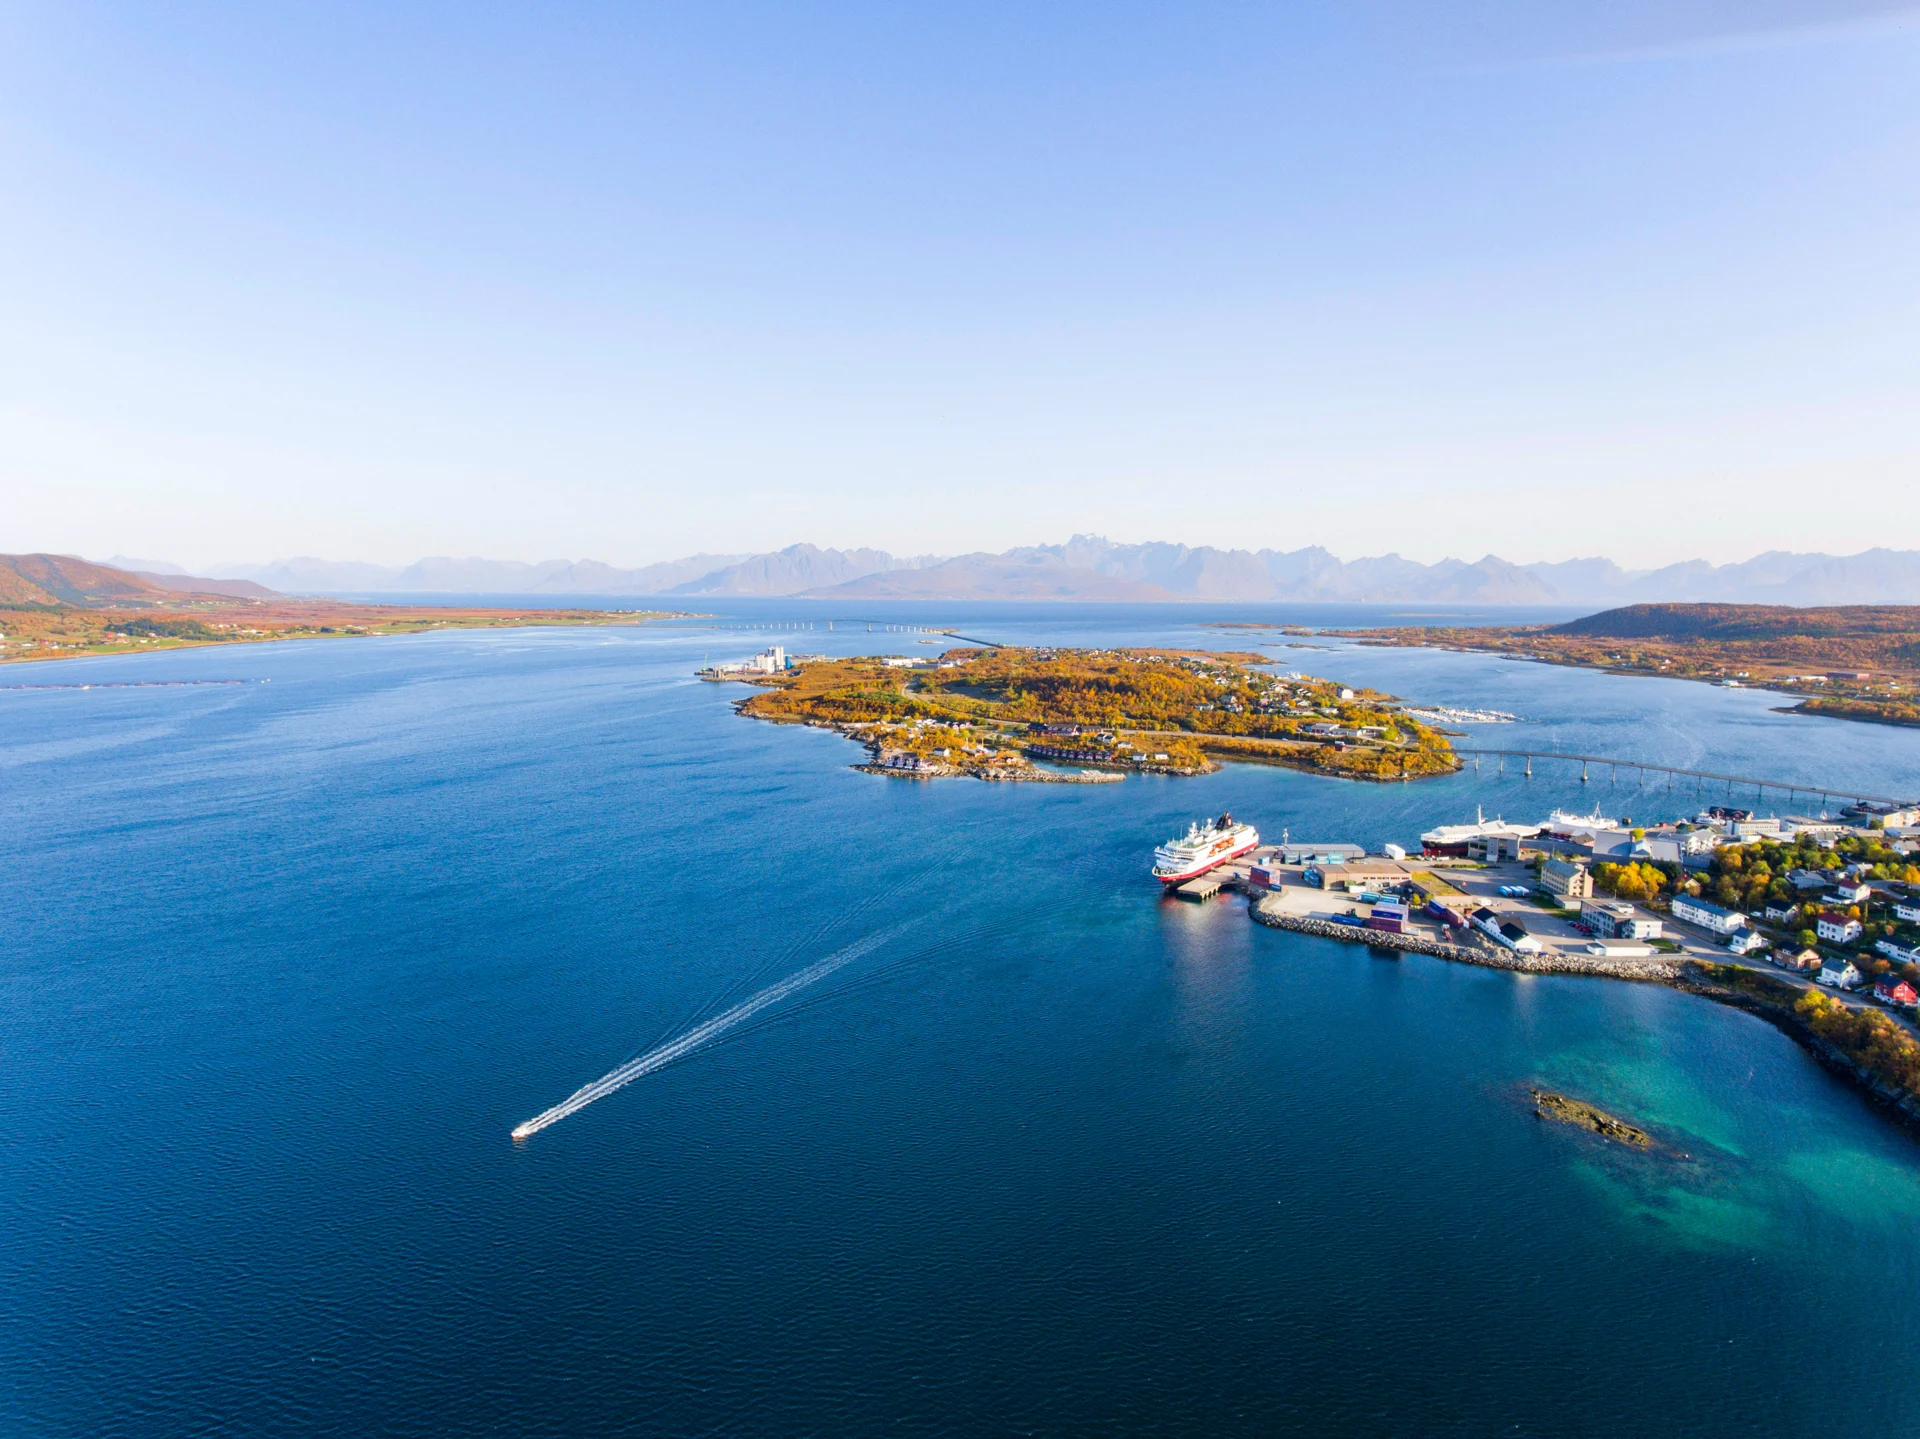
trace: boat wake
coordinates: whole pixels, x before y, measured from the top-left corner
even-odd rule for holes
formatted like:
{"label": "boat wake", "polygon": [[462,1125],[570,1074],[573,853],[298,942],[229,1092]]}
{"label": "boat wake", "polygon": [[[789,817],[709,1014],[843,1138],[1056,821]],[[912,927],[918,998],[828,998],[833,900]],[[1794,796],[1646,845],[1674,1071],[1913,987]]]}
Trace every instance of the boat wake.
{"label": "boat wake", "polygon": [[515,1127],[511,1133],[515,1142],[524,1140],[603,1097],[695,1051],[786,998],[814,984],[880,946],[897,931],[889,929],[865,937],[763,989],[737,1005],[641,1055],[578,1090],[558,1104]]}

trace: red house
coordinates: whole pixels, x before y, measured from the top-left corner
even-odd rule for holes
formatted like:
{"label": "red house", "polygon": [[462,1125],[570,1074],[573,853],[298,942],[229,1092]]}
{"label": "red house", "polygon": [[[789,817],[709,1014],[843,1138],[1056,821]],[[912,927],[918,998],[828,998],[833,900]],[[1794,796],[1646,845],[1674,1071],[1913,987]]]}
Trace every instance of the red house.
{"label": "red house", "polygon": [[1896,1007],[1912,1009],[1920,1004],[1920,995],[1910,983],[1888,976],[1877,981],[1872,994],[1876,1001]]}

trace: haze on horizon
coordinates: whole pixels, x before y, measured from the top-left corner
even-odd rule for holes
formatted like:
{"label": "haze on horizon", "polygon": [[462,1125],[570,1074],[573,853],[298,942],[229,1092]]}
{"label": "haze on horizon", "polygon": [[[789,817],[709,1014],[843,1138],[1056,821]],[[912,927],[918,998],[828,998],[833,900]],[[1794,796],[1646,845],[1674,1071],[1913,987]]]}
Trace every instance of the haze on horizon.
{"label": "haze on horizon", "polygon": [[814,543],[953,555],[1098,532],[1126,540],[1534,561],[1603,554],[1629,566],[1920,543],[1920,25],[1903,4],[1806,0],[1486,0],[1447,17],[1407,0],[1277,6],[736,6],[547,9],[0,5],[0,550],[147,555],[196,568],[302,554],[400,565],[427,554],[623,564]]}

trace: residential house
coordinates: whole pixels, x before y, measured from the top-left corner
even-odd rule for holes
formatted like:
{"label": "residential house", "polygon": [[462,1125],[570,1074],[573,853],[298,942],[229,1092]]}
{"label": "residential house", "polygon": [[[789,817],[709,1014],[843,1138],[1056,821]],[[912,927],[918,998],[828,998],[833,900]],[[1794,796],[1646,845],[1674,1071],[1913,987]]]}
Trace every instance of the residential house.
{"label": "residential house", "polygon": [[1905,946],[1891,938],[1882,938],[1875,943],[1874,950],[1896,964],[1914,963],[1920,965],[1920,946]]}
{"label": "residential house", "polygon": [[1767,941],[1757,932],[1749,928],[1742,928],[1735,931],[1729,938],[1725,947],[1736,954],[1745,955],[1766,947]]}
{"label": "residential house", "polygon": [[1871,892],[1870,887],[1864,881],[1857,879],[1848,879],[1839,882],[1831,892],[1830,899],[1834,904],[1849,905],[1864,903],[1869,899]]}
{"label": "residential house", "polygon": [[1729,936],[1746,924],[1747,915],[1691,896],[1679,895],[1672,900],[1671,911],[1676,919],[1697,925],[1719,935]]}
{"label": "residential house", "polygon": [[1862,975],[1850,958],[1843,956],[1825,957],[1816,978],[1817,983],[1826,987],[1844,990],[1856,989],[1862,982]]}
{"label": "residential house", "polygon": [[1913,1009],[1920,1005],[1920,995],[1910,983],[1888,975],[1875,983],[1872,997],[1877,1001],[1894,1007]]}
{"label": "residential house", "polygon": [[1799,912],[1797,904],[1781,901],[1769,903],[1764,912],[1764,917],[1769,923],[1785,925],[1795,919]]}
{"label": "residential house", "polygon": [[1898,919],[1906,922],[1920,924],[1920,901],[1909,899],[1895,902],[1895,914]]}
{"label": "residential house", "polygon": [[1798,891],[1820,890],[1826,888],[1829,882],[1829,874],[1822,870],[1801,868],[1788,871],[1787,880]]}
{"label": "residential house", "polygon": [[1818,952],[1810,947],[1795,952],[1783,949],[1774,951],[1771,957],[1773,962],[1779,966],[1800,972],[1805,972],[1819,969],[1822,959]]}
{"label": "residential house", "polygon": [[1820,913],[1816,923],[1816,931],[1819,938],[1833,943],[1851,943],[1859,939],[1864,931],[1860,921],[1840,911],[1826,910]]}

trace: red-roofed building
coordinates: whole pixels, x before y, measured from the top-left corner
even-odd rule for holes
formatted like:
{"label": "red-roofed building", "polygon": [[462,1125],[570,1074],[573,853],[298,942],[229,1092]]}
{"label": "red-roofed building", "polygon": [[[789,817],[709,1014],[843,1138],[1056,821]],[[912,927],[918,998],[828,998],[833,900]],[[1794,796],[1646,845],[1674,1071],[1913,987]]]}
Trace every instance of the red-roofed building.
{"label": "red-roofed building", "polygon": [[1840,911],[1826,910],[1819,915],[1816,925],[1816,932],[1820,939],[1838,943],[1851,943],[1860,938],[1864,931],[1861,922]]}

